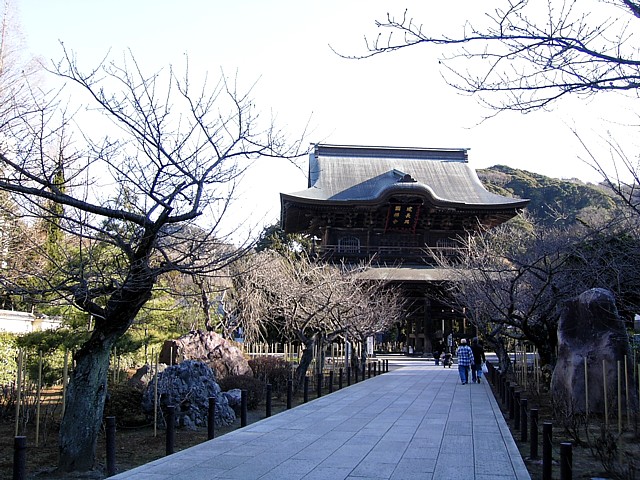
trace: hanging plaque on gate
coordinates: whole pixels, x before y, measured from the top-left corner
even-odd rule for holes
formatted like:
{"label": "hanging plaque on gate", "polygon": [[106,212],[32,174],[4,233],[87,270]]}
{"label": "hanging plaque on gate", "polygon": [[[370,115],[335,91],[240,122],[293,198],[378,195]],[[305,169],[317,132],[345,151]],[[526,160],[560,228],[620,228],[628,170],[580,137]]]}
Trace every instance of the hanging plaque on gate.
{"label": "hanging plaque on gate", "polygon": [[420,209],[420,205],[416,204],[391,204],[389,207],[385,230],[404,231],[408,231],[415,232],[419,216]]}

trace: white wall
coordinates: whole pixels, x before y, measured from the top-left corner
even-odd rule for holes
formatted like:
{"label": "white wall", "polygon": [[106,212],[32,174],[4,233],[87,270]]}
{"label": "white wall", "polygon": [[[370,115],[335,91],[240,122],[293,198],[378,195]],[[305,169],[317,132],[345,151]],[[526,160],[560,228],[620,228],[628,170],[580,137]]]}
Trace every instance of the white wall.
{"label": "white wall", "polygon": [[0,310],[0,331],[3,331],[20,334],[52,329],[60,327],[61,323],[60,321],[49,317],[37,317],[31,313],[6,310]]}

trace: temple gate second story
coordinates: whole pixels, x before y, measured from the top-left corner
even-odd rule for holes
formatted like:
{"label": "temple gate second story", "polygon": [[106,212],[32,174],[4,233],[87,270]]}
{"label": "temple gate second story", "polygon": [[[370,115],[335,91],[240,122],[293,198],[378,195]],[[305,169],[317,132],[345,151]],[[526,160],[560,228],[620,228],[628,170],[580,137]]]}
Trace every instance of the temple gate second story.
{"label": "temple gate second story", "polygon": [[308,189],[289,194],[281,194],[282,226],[287,233],[307,233],[316,241],[316,253],[326,260],[343,260],[347,261],[370,260],[378,264],[433,265],[432,252],[454,256],[461,246],[460,240],[480,229],[492,227],[514,217],[529,201],[505,197],[488,192],[481,183],[475,171],[468,165],[468,149],[440,149],[343,146],[318,144],[310,155],[309,164]]}

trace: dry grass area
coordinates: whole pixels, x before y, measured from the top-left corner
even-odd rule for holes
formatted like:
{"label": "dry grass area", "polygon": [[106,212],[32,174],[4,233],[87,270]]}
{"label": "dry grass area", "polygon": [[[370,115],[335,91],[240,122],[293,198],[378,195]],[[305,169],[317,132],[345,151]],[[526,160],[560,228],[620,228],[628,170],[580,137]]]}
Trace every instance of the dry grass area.
{"label": "dry grass area", "polygon": [[[542,422],[549,422],[553,423],[552,434],[552,478],[556,479],[560,478],[560,445],[564,442],[572,442],[572,479],[577,480],[594,479],[629,480],[640,479],[640,471],[634,471],[634,467],[640,465],[640,434],[637,414],[628,424],[625,419],[622,435],[618,435],[616,418],[610,423],[607,435],[603,435],[602,418],[593,416],[587,424],[584,419],[574,420],[555,418],[549,396],[528,394],[529,408],[539,408],[538,458],[530,459],[531,448],[530,437],[528,442],[521,442],[521,431],[514,428],[514,421],[509,419],[509,413],[500,403],[499,395],[495,395],[501,408],[529,472],[533,480],[541,479],[543,470],[542,459]],[[616,456],[616,461],[604,462],[597,457],[597,453],[606,458],[609,454]]]}
{"label": "dry grass area", "polygon": [[[82,474],[77,474],[72,477],[67,473],[63,474],[56,473],[57,455],[57,427],[49,426],[45,436],[41,427],[39,446],[35,447],[35,426],[31,425],[26,431],[27,443],[27,480],[75,478],[82,479],[106,479],[105,436],[100,437],[97,450],[97,465],[94,471]],[[152,424],[143,427],[131,428],[117,427],[116,432],[116,465],[119,472],[125,471],[164,456],[166,451],[166,438],[164,429],[157,429],[155,437]],[[6,479],[12,478],[15,423],[6,421],[0,421],[0,478]],[[196,430],[177,429],[175,433],[175,451],[180,451],[208,440],[206,427]],[[248,411],[247,420],[249,424],[265,417],[265,409]],[[231,426],[215,428],[216,437],[241,427],[239,418]],[[274,399],[272,405],[272,415],[286,409],[286,403]]]}

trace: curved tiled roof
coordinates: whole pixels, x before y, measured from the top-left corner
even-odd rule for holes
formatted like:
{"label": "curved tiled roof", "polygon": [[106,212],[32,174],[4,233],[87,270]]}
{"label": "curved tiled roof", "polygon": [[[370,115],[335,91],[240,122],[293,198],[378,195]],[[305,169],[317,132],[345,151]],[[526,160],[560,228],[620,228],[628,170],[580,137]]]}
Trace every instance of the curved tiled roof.
{"label": "curved tiled roof", "polygon": [[281,194],[283,200],[305,203],[372,203],[394,194],[419,194],[429,196],[435,204],[474,207],[524,207],[529,201],[500,196],[487,191],[481,183],[475,171],[467,163],[467,149],[421,149],[319,145],[310,156],[309,167],[309,188],[290,194]]}

